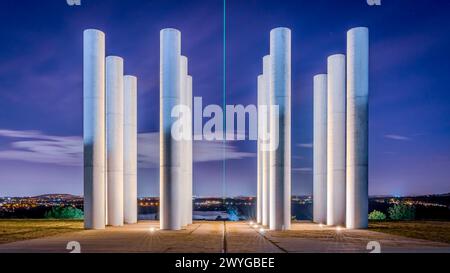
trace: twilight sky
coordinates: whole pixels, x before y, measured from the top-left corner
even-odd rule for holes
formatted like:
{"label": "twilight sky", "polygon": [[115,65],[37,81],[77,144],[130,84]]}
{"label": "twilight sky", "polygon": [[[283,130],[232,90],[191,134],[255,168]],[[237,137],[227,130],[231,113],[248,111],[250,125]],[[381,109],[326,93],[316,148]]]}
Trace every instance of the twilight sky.
{"label": "twilight sky", "polygon": [[[82,194],[82,31],[87,28],[97,28],[105,32],[107,55],[121,55],[125,61],[125,73],[138,76],[138,93],[139,169],[138,176],[139,196],[157,196],[159,187],[158,169],[159,87],[159,30],[166,27],[177,27],[182,33],[182,53],[189,58],[189,73],[193,78],[194,96],[202,96],[204,104],[223,104],[223,71],[223,0],[146,0],[112,1],[81,0],[81,6],[68,6],[65,0],[3,0],[0,11],[0,196],[18,196],[48,193]],[[421,194],[450,192],[450,91],[448,85],[450,70],[448,55],[450,48],[450,2],[437,0],[419,1],[382,0],[382,6],[368,6],[366,0],[329,1],[226,0],[226,104],[256,104],[256,78],[262,71],[262,57],[269,52],[269,30],[282,25],[292,29],[292,194],[310,194],[312,190],[312,79],[315,74],[326,72],[326,59],[328,55],[345,52],[346,32],[350,27],[367,26],[370,30],[370,49],[369,184],[370,194]],[[226,144],[226,170],[223,169],[222,143],[195,141],[194,194],[199,196],[256,195],[256,141],[233,141]]]}

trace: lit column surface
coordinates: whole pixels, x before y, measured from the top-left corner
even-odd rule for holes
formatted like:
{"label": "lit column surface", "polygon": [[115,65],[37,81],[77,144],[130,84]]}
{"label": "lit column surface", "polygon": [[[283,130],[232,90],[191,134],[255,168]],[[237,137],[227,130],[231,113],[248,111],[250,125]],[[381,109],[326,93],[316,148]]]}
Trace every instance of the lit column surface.
{"label": "lit column surface", "polygon": [[187,163],[188,161],[187,168],[187,183],[188,185],[186,193],[188,197],[187,204],[187,224],[192,224],[193,214],[193,155],[193,138],[192,133],[193,131],[192,119],[193,95],[193,83],[192,78],[189,74],[187,77],[187,105],[190,110],[190,115],[189,119],[188,128],[190,138],[187,142]]}
{"label": "lit column surface", "polygon": [[180,179],[179,175],[180,171],[180,141],[176,141],[171,134],[171,128],[176,119],[171,117],[172,108],[180,103],[180,63],[181,41],[181,33],[175,29],[167,28],[160,31],[160,229],[179,230],[181,227],[181,200],[179,199]]}
{"label": "lit column surface", "polygon": [[[187,194],[188,186],[188,166],[189,162],[187,151],[187,141],[184,137],[181,141],[180,158],[181,156],[181,178],[180,182],[181,184],[181,188],[179,192],[179,198],[181,201],[181,226],[186,226],[188,222],[188,209],[187,205],[188,199],[188,192]],[[180,101],[183,106],[187,106],[187,82],[188,64],[188,60],[186,56],[180,56]],[[183,124],[183,130],[187,130],[188,124]],[[182,117],[184,122],[186,117]]]}
{"label": "lit column surface", "polygon": [[107,204],[108,224],[114,226],[123,226],[124,207],[123,198],[124,197],[123,184],[124,174],[123,169],[124,165],[123,148],[123,135],[124,131],[123,126],[124,105],[123,94],[123,58],[115,56],[108,56],[106,59],[106,129],[107,133],[106,137],[107,149],[106,153],[107,157]]}
{"label": "lit column surface", "polygon": [[[270,222],[270,205],[269,207],[270,197],[270,151],[266,149],[262,151],[262,167],[263,171],[262,176],[262,224],[265,226],[269,226]],[[266,112],[262,113],[262,123],[263,133],[265,134],[269,132],[270,104],[270,99],[269,95],[270,91],[270,55],[263,56],[263,74],[262,103],[266,108]],[[269,147],[268,141],[265,141],[265,147]]]}
{"label": "lit column surface", "polygon": [[84,164],[84,227],[88,229],[101,229],[105,228],[105,35],[103,32],[93,29],[84,30],[83,37],[83,128]]}
{"label": "lit column surface", "polygon": [[327,200],[327,225],[345,225],[346,187],[345,182],[346,178],[345,167],[345,99],[345,55],[341,54],[338,54],[328,57],[327,108]]}
{"label": "lit column surface", "polygon": [[291,166],[290,162],[291,154],[291,89],[291,31],[287,28],[276,28],[270,31],[270,86],[271,104],[279,106],[279,125],[277,127],[271,125],[276,123],[272,113],[270,123],[271,134],[279,139],[278,146],[271,152],[270,161],[271,168],[270,191],[270,230],[285,230],[290,229],[291,217]]}
{"label": "lit column surface", "polygon": [[263,103],[263,99],[264,75],[258,75],[257,80],[257,99],[259,112],[258,113],[258,130],[257,153],[257,198],[256,196],[257,205],[256,209],[257,215],[257,223],[262,224],[263,206],[263,196],[264,192],[263,187],[263,152],[262,147],[261,132],[263,132],[263,117],[261,112]]}
{"label": "lit column surface", "polygon": [[313,86],[314,89],[313,94],[314,113],[313,122],[313,222],[325,224],[327,217],[327,74],[320,74],[315,76],[314,75]]}
{"label": "lit column surface", "polygon": [[351,29],[347,33],[347,129],[347,156],[346,160],[347,184],[347,200],[346,223],[348,228],[368,228],[368,96],[369,74],[369,33],[368,28],[361,27]]}
{"label": "lit column surface", "polygon": [[124,77],[124,222],[128,224],[137,223],[137,77],[128,75]]}

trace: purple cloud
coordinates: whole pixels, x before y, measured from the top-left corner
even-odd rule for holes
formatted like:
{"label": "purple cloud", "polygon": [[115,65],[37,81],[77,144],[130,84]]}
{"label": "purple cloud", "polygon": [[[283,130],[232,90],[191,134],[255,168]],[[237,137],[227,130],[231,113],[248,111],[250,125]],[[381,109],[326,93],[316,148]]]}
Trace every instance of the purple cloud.
{"label": "purple cloud", "polygon": [[395,140],[403,141],[407,141],[411,140],[411,138],[406,136],[394,134],[386,134],[385,133],[384,138]]}
{"label": "purple cloud", "polygon": [[300,143],[296,145],[297,147],[304,148],[313,148],[313,143]]}
{"label": "purple cloud", "polygon": [[[27,131],[0,129],[0,137],[8,139],[8,148],[4,150],[0,150],[0,159],[15,160],[37,163],[43,163],[67,166],[82,166],[83,150],[82,138],[79,136],[57,136],[47,135],[39,131]],[[194,141],[193,150],[193,154],[194,162],[204,162],[237,159],[241,159],[255,156],[254,153],[243,152],[239,151],[234,145],[227,143],[225,145],[219,141]],[[157,168],[159,165],[159,132],[138,133],[138,160],[140,168]],[[21,139],[19,142],[15,139]]]}
{"label": "purple cloud", "polygon": [[291,172],[296,172],[309,173],[313,171],[314,170],[310,167],[305,167],[301,168],[294,168],[290,169],[293,171]]}

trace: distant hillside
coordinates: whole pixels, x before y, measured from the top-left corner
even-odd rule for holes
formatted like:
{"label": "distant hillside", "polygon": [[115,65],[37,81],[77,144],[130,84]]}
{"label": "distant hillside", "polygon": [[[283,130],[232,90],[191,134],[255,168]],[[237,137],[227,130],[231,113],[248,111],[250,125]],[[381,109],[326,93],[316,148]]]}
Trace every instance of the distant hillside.
{"label": "distant hillside", "polygon": [[83,198],[83,197],[75,195],[69,194],[43,194],[45,195],[40,195],[32,197],[32,198],[43,199],[61,199],[65,200],[78,199]]}

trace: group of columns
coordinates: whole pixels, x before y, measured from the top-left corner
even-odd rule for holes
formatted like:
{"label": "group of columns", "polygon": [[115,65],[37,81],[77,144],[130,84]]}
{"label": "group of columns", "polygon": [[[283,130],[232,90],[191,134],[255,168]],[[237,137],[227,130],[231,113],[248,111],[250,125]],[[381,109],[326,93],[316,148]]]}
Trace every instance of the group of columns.
{"label": "group of columns", "polygon": [[[161,30],[160,35],[160,229],[179,230],[184,226],[192,223],[192,179],[193,175],[192,140],[192,78],[188,73],[188,62],[187,57],[181,55],[181,34],[179,30],[168,28]],[[173,132],[173,128],[180,128],[172,125],[178,120],[182,121],[182,132]],[[175,113],[174,109],[183,110],[181,114],[186,116],[179,117],[179,113]]]}
{"label": "group of columns", "polygon": [[327,62],[327,74],[321,74],[314,76],[314,111],[313,192],[313,214],[314,222],[350,228],[367,228],[368,224],[368,97],[369,65],[369,30],[363,26],[351,29],[347,33],[347,55],[337,54],[329,56]]}
{"label": "group of columns", "polygon": [[137,97],[137,77],[124,74],[124,65],[122,57],[112,56],[105,57],[105,34],[99,30],[89,29],[84,31],[83,38],[83,131],[84,153],[84,200],[85,228],[92,229],[104,229],[105,225],[120,226],[126,223],[137,223]]}
{"label": "group of columns", "polygon": [[270,31],[270,54],[263,57],[263,74],[258,76],[258,152],[257,223],[268,227],[272,230],[290,230],[291,220],[291,108],[291,29],[279,27]]}
{"label": "group of columns", "polygon": [[[327,73],[314,76],[314,197],[313,210],[315,222],[352,228],[367,228],[368,221],[368,28],[358,27],[347,32],[347,56],[339,54],[329,56]],[[116,226],[137,222],[137,122],[136,103],[137,77],[123,75],[123,59],[116,56],[105,57],[105,34],[99,30],[89,29],[84,31],[83,70],[83,95],[84,115],[83,119],[84,145],[84,207],[86,228],[101,229],[107,224]],[[258,76],[258,108],[268,111],[259,111],[258,124],[258,171],[257,222],[274,230],[290,230],[291,220],[291,32],[289,28],[276,28],[270,31],[270,54],[263,57],[263,74]],[[188,59],[181,55],[181,32],[175,29],[168,28],[160,31],[160,229],[178,230],[192,222],[192,78],[188,73]],[[183,131],[181,139],[174,138],[172,128],[177,119],[172,110],[181,105],[188,109],[187,116],[183,118]]]}

